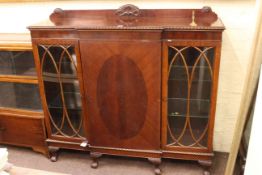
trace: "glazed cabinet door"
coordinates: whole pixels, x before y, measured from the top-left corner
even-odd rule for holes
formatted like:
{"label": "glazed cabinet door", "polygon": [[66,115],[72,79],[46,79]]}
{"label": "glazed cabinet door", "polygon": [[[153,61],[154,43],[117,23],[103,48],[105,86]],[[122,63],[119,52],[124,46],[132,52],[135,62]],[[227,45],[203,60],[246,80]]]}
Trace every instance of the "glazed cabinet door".
{"label": "glazed cabinet door", "polygon": [[81,142],[81,140],[85,140],[84,113],[83,106],[81,78],[80,74],[81,70],[79,55],[78,42],[73,40],[57,41],[59,40],[33,40],[34,51],[40,83],[40,89],[47,127],[48,135],[49,139],[70,141],[77,142]]}
{"label": "glazed cabinet door", "polygon": [[208,152],[212,151],[212,143],[214,119],[216,98],[218,71],[220,47],[219,43],[193,41],[189,42],[167,42],[163,44],[163,87],[162,94],[163,98],[162,109],[162,129],[162,146],[164,150],[191,151]]}
{"label": "glazed cabinet door", "polygon": [[90,128],[90,144],[92,147],[119,148],[149,150],[160,150],[160,89],[161,67],[161,41],[146,41],[138,40],[124,41],[118,40],[114,41],[98,40],[84,40],[80,42],[81,57],[83,69],[83,77],[87,102]]}

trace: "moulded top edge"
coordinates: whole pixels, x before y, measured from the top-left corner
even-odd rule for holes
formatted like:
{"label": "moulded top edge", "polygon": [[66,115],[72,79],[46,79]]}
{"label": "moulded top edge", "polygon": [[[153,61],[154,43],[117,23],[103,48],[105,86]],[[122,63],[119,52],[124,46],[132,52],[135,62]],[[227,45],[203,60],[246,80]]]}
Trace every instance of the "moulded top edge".
{"label": "moulded top edge", "polygon": [[123,6],[118,9],[114,10],[69,10],[55,9],[53,13],[49,16],[49,20],[27,27],[31,30],[40,29],[93,29],[98,30],[102,29],[125,30],[164,30],[168,29],[181,30],[224,30],[225,28],[222,22],[218,17],[216,13],[214,13],[210,7],[204,7],[201,9],[140,9],[133,5],[128,4]]}

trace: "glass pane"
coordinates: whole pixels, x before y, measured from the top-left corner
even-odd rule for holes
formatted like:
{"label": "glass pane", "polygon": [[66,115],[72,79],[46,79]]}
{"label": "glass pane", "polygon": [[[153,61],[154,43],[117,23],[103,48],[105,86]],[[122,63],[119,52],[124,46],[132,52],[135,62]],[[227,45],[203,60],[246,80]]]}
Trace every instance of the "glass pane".
{"label": "glass pane", "polygon": [[83,135],[82,108],[79,84],[77,77],[77,64],[76,57],[73,46],[53,45],[42,45],[38,47],[41,62],[41,66],[44,83],[44,87],[46,95],[46,99],[48,106],[48,110],[50,118],[51,124],[51,128],[53,135],[61,135],[67,137],[82,137]]}
{"label": "glass pane", "polygon": [[[76,78],[77,76],[76,68],[75,67],[77,63],[76,58],[76,56],[74,52],[74,47],[68,46],[59,46],[53,45],[55,46],[39,46],[39,54],[40,58],[43,62],[44,59],[44,64],[41,64],[43,71],[44,69],[43,74],[45,74],[49,75],[53,73],[57,76],[56,74],[59,72],[62,74],[62,78]],[[54,66],[54,62],[55,64],[57,66]]]}
{"label": "glass pane", "polygon": [[0,107],[15,108],[30,110],[42,110],[42,108],[39,95],[38,85],[32,84],[15,83],[5,82],[0,82],[0,96],[1,94],[0,103]]}
{"label": "glass pane", "polygon": [[168,140],[167,144],[171,146],[180,146],[203,147],[207,146],[207,133],[209,117],[210,103],[212,83],[212,71],[214,52],[214,48],[204,47],[174,47],[170,46],[168,52],[169,52],[168,61],[169,61],[168,90]]}
{"label": "glass pane", "polygon": [[9,75],[15,75],[32,76],[36,76],[36,72],[35,67],[33,55],[31,51],[0,51],[0,74]]}
{"label": "glass pane", "polygon": [[[191,74],[192,83],[191,84],[191,90],[190,113],[190,125],[192,129],[194,136],[194,141],[199,143],[196,145],[203,146],[207,146],[207,136],[209,116],[210,106],[211,94],[212,80],[212,76],[213,72],[212,71],[214,52],[214,48],[210,48],[200,47],[199,50],[200,55],[194,64]],[[194,116],[199,116],[196,118],[192,117]]]}

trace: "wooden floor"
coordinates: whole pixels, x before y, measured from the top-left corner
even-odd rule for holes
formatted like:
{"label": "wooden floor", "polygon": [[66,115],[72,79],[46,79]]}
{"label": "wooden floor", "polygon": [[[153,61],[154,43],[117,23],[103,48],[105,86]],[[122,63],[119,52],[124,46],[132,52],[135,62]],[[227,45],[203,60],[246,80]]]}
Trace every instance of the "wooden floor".
{"label": "wooden floor", "polygon": [[[9,158],[9,162],[14,164],[17,166],[37,169],[56,172],[72,174],[73,175],[154,175],[153,170],[153,166],[144,159],[130,158],[126,158],[114,156],[104,156],[100,159],[100,163],[98,169],[94,169],[90,168],[91,160],[88,153],[79,152],[75,151],[63,150],[61,151],[57,162],[52,162],[41,154],[35,152],[30,149],[25,148],[15,147],[8,146]],[[203,171],[201,167],[195,162],[188,161],[170,160],[164,159],[161,167],[163,175],[202,175]],[[224,153],[215,153],[214,163],[212,169],[212,175],[223,175],[228,156]]]}

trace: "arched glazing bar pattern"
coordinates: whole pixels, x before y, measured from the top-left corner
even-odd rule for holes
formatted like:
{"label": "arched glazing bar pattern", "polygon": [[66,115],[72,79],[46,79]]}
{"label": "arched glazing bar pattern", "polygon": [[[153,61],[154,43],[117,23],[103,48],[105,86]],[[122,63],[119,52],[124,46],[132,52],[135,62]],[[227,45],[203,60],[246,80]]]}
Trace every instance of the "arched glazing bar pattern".
{"label": "arched glazing bar pattern", "polygon": [[168,107],[167,126],[167,146],[197,147],[206,148],[207,146],[208,129],[210,114],[211,95],[213,72],[214,47],[198,47],[194,46],[190,47],[168,46],[168,61],[169,65],[168,70],[168,101],[167,109]]}
{"label": "arched glazing bar pattern", "polygon": [[47,106],[47,110],[46,111],[49,117],[51,128],[52,135],[65,137],[72,138],[84,138],[83,133],[83,123],[82,108],[80,92],[79,86],[79,82],[77,78],[77,64],[75,50],[74,46],[68,45],[39,45],[38,49],[40,60],[41,67],[39,68],[43,78],[43,83],[45,94]]}

